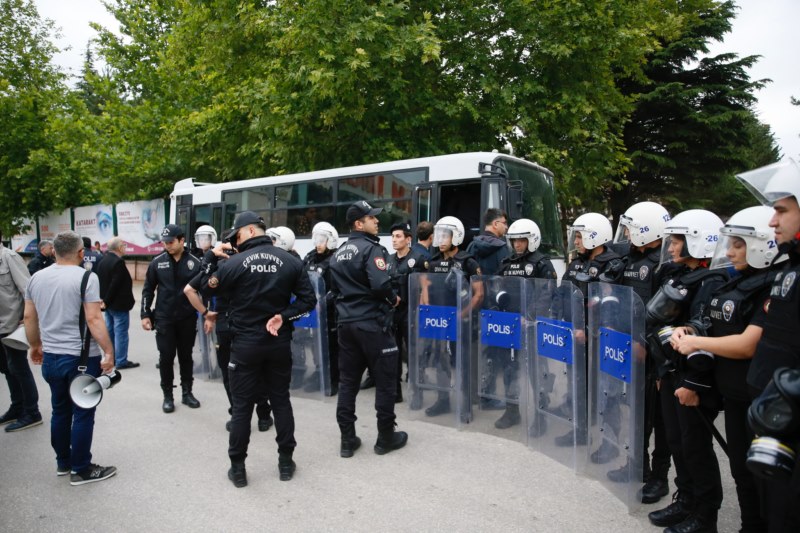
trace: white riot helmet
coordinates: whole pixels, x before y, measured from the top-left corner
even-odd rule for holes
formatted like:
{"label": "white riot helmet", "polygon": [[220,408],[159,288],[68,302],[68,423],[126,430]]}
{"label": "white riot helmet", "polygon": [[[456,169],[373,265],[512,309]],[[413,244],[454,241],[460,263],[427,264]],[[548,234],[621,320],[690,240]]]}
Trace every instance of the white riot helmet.
{"label": "white riot helmet", "polygon": [[665,237],[662,246],[661,262],[665,263],[672,260],[669,250],[671,235],[684,236],[685,242],[680,257],[691,257],[697,259],[708,259],[712,257],[719,239],[719,230],[724,224],[717,215],[707,210],[695,209],[682,212],[670,220],[665,227]]}
{"label": "white riot helmet", "polygon": [[277,226],[279,227],[269,228],[265,233],[271,238],[273,245],[284,250],[289,251],[293,250],[295,239],[295,234],[290,228],[283,226]]}
{"label": "white riot helmet", "polygon": [[196,231],[194,235],[196,247],[204,251],[205,251],[215,246],[217,242],[217,232],[211,225],[201,225]]}
{"label": "white riot helmet", "polygon": [[772,206],[775,201],[788,197],[793,196],[800,202],[800,167],[793,159],[789,158],[783,161],[736,175],[745,186],[763,205]]}
{"label": "white riot helmet", "polygon": [[463,223],[458,218],[451,216],[445,216],[437,221],[437,222],[434,226],[434,235],[433,246],[438,247],[441,242],[444,235],[452,236],[451,244],[456,247],[463,243],[465,234]]}
{"label": "white riot helmet", "polygon": [[576,234],[580,232],[582,239],[583,247],[588,250],[592,250],[611,241],[613,236],[613,232],[611,224],[606,216],[598,213],[585,213],[577,218],[574,222],[568,229],[568,244],[570,252],[576,251],[575,240]]}
{"label": "white riot helmet", "polygon": [[[736,266],[727,255],[728,250],[733,246],[746,246],[746,264],[757,269],[765,268],[771,265],[774,259],[778,254],[778,246],[773,229],[768,225],[774,211],[766,206],[758,206],[744,209],[734,214],[720,230],[720,239],[711,262],[710,268],[726,268],[730,266]],[[777,262],[788,259],[788,256],[784,255]]]}
{"label": "white riot helmet", "polygon": [[533,252],[537,250],[541,242],[541,233],[537,224],[532,220],[523,218],[516,221],[510,225],[505,236],[510,241],[513,239],[528,239],[528,252]]}
{"label": "white riot helmet", "polygon": [[658,203],[646,201],[635,204],[627,209],[625,213],[621,216],[613,243],[629,243],[640,248],[663,238],[665,225],[670,220],[670,216],[666,209]]}
{"label": "white riot helmet", "polygon": [[319,222],[312,228],[312,243],[315,247],[320,244],[324,244],[328,250],[334,250],[338,248],[339,242],[339,236],[337,231],[329,222]]}

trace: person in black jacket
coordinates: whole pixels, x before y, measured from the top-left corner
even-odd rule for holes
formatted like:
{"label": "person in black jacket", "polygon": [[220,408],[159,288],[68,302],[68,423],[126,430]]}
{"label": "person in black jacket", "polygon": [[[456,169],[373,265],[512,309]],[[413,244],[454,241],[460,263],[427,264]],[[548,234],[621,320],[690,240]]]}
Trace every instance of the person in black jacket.
{"label": "person in black jacket", "polygon": [[31,275],[55,263],[53,244],[51,240],[43,240],[38,243],[38,251],[35,257],[29,262],[27,267],[30,274]]}
{"label": "person in black jacket", "polygon": [[99,277],[100,291],[100,296],[102,300],[102,309],[105,313],[105,322],[115,348],[115,365],[117,369],[127,369],[139,367],[139,363],[128,360],[130,311],[135,305],[132,287],[132,279],[123,259],[127,244],[119,237],[113,237],[107,244],[107,252],[96,266],[96,273]]}
{"label": "person in black jacket", "polygon": [[[250,423],[255,403],[268,396],[274,414],[279,456],[278,463],[280,480],[291,480],[296,467],[293,457],[295,446],[293,412],[289,394],[292,364],[291,344],[292,322],[316,306],[316,296],[301,261],[288,252],[273,245],[266,233],[266,226],[262,218],[251,210],[237,214],[229,243],[221,242],[205,254],[200,283],[196,278],[190,283],[208,297],[227,296],[229,304],[228,319],[234,338],[229,366],[229,376],[233,406],[228,454],[231,462],[228,477],[236,487],[247,486],[245,463],[250,437]],[[229,256],[234,245],[239,252]],[[217,266],[218,258],[228,259]]]}
{"label": "person in black jacket", "polygon": [[465,251],[474,257],[480,266],[483,275],[494,275],[499,271],[502,261],[511,255],[508,244],[504,238],[508,229],[508,221],[506,213],[500,209],[494,208],[488,208],[483,217],[484,230],[474,238]]}
{"label": "person in black jacket", "polygon": [[[670,506],[648,514],[650,522],[670,533],[681,532],[716,531],[717,515],[723,498],[719,466],[713,447],[710,426],[721,408],[721,398],[713,386],[713,355],[706,353],[698,353],[690,357],[675,357],[667,354],[667,362],[658,368],[660,398],[667,440],[675,466],[677,491]],[[660,274],[661,286],[646,307],[647,330],[685,324],[688,319],[701,313],[711,294],[728,280],[726,270],[708,270],[709,259],[713,256],[722,222],[715,214],[705,210],[689,210],[679,214],[666,225]]]}
{"label": "person in black jacket", "polygon": [[[192,394],[193,374],[192,351],[196,335],[196,312],[182,290],[186,285],[200,270],[200,260],[184,249],[185,237],[183,230],[178,225],[168,224],[163,230],[161,235],[166,251],[154,258],[148,267],[142,293],[141,312],[142,326],[147,332],[155,329],[157,346],[159,351],[159,367],[164,398],[162,409],[166,414],[174,411],[173,387],[174,373],[173,367],[176,354],[178,358],[182,391],[182,403],[192,408],[200,408],[200,403]],[[155,312],[152,308],[156,289],[158,290],[158,298],[155,303]]]}
{"label": "person in black jacket", "polygon": [[102,258],[102,253],[99,252],[92,249],[91,239],[88,237],[81,237],[84,245],[84,253],[83,266],[85,269],[96,273],[99,262]]}
{"label": "person in black jacket", "polygon": [[398,348],[391,333],[393,310],[401,300],[393,288],[388,263],[388,252],[380,245],[378,237],[379,225],[376,216],[383,210],[370,206],[365,200],[351,204],[346,213],[346,220],[351,229],[349,240],[336,251],[331,262],[332,281],[336,295],[339,335],[339,360],[340,382],[336,415],[341,434],[340,457],[352,457],[362,442],[355,431],[355,405],[361,376],[368,367],[376,383],[376,397],[375,402],[378,436],[374,449],[375,453],[382,455],[403,447],[408,439],[407,433],[395,430],[395,406]]}

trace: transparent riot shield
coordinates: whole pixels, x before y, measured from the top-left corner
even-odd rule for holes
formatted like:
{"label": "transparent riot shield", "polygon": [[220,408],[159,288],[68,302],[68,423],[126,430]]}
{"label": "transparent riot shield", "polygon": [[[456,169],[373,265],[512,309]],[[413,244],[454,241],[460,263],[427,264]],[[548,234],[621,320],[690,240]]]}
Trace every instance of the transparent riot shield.
{"label": "transparent riot shield", "polygon": [[527,310],[532,285],[522,277],[496,276],[478,276],[471,279],[472,284],[481,283],[483,293],[481,303],[473,310],[472,325],[477,328],[474,373],[477,377],[475,387],[477,395],[473,421],[470,425],[470,429],[524,442],[527,438],[527,431],[525,407],[527,403],[527,387],[521,387],[527,373],[526,351],[528,346],[528,326],[533,324]]}
{"label": "transparent riot shield", "polygon": [[470,422],[472,418],[469,365],[472,286],[461,271],[444,274],[414,273],[409,278],[409,383],[408,392],[410,417],[456,427]]}
{"label": "transparent riot shield", "polygon": [[642,485],[645,375],[644,308],[642,301],[630,287],[593,282],[589,287],[588,309],[589,361],[589,430],[587,474],[597,480],[622,501],[633,511],[641,504],[636,494]]}
{"label": "transparent riot shield", "polygon": [[330,372],[326,304],[325,298],[327,292],[323,278],[317,272],[308,272],[309,277],[317,298],[317,303],[314,309],[294,322],[294,330],[292,340],[292,352],[293,364],[290,388],[292,396],[309,397],[320,399],[331,395],[331,379]]}
{"label": "transparent riot shield", "polygon": [[586,349],[584,299],[580,290],[570,282],[564,281],[559,285],[555,280],[533,279],[529,312],[533,319],[533,332],[530,337],[527,388],[527,426],[528,446],[540,452],[574,470],[582,470],[587,431]]}
{"label": "transparent riot shield", "polygon": [[204,379],[213,379],[215,372],[218,368],[216,358],[214,333],[208,334],[204,333],[204,318],[198,314],[196,326],[196,336],[192,354],[193,364],[193,372],[194,376]]}

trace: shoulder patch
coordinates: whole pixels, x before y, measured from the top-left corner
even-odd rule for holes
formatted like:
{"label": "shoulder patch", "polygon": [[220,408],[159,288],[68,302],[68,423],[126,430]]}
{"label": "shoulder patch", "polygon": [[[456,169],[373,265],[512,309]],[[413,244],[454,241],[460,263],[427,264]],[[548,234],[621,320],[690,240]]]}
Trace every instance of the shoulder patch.
{"label": "shoulder patch", "polygon": [[376,267],[380,270],[386,270],[387,266],[385,261],[384,258],[380,257],[376,257],[374,260]]}
{"label": "shoulder patch", "polygon": [[211,288],[216,288],[219,284],[219,279],[215,276],[212,275],[209,279],[208,282],[208,286]]}

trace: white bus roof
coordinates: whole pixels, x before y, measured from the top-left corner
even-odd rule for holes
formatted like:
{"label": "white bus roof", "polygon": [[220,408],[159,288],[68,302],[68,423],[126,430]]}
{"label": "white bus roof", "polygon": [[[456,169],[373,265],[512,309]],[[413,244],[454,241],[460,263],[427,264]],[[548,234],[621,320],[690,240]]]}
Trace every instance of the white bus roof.
{"label": "white bus roof", "polygon": [[347,176],[367,175],[407,169],[429,168],[429,181],[438,181],[457,180],[472,177],[479,177],[478,168],[479,163],[493,163],[498,158],[518,161],[535,167],[548,175],[552,176],[551,172],[537,164],[506,154],[494,152],[470,152],[386,162],[300,173],[257,178],[213,184],[201,183],[194,184],[194,178],[183,179],[175,183],[171,198],[184,194],[195,194],[195,204],[219,201],[221,191],[235,190],[245,188],[309,181]]}

